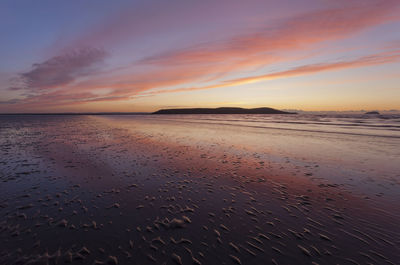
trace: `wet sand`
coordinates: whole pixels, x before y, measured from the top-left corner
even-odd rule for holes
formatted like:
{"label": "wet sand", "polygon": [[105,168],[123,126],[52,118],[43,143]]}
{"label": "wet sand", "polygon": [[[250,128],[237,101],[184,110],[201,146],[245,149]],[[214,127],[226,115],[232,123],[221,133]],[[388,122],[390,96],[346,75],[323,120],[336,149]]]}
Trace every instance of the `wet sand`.
{"label": "wet sand", "polygon": [[[369,151],[352,149],[358,156],[343,148],[361,141],[359,136],[346,136],[345,140],[317,140],[306,134],[218,124],[172,121],[167,118],[114,117],[98,116],[3,116],[0,126],[0,264],[400,264],[400,185],[397,156],[359,161]],[[399,144],[399,139],[390,139],[379,146]],[[276,149],[277,145],[287,152]]]}

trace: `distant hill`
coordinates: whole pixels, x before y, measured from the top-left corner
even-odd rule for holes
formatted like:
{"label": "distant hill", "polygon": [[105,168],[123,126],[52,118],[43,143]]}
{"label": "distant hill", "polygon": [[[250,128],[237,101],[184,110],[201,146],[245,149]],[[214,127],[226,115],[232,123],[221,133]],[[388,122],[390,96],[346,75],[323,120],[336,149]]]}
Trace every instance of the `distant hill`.
{"label": "distant hill", "polygon": [[153,114],[298,114],[294,112],[288,112],[282,111],[275,109],[266,107],[260,108],[254,108],[250,109],[234,107],[222,107],[218,108],[193,108],[171,109],[162,109],[152,113]]}
{"label": "distant hill", "polygon": [[377,111],[369,111],[371,112],[367,112],[364,114],[369,115],[377,115],[381,114]]}

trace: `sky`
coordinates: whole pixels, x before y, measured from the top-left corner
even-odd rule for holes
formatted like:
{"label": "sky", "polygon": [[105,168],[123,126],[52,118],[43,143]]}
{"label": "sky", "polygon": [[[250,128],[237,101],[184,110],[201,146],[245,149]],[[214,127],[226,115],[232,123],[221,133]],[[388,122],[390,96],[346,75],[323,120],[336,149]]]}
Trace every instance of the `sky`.
{"label": "sky", "polygon": [[163,108],[212,107],[271,107],[281,109],[299,109],[309,111],[384,110],[400,109],[400,0],[246,0],[203,0],[199,1],[175,0],[149,0],[131,1],[89,0],[85,1],[71,0],[1,0],[0,8],[0,113],[47,112],[148,112]]}

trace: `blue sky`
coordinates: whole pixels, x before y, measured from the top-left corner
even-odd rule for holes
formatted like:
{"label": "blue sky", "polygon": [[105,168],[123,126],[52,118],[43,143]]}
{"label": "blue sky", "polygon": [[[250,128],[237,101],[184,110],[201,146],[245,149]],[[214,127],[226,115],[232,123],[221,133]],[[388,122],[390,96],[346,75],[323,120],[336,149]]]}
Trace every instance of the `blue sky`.
{"label": "blue sky", "polygon": [[0,112],[129,111],[151,111],[167,106],[195,107],[204,106],[210,107],[225,106],[253,107],[266,106],[282,108],[313,110],[400,109],[400,78],[400,11],[400,2],[392,0],[379,0],[321,1],[313,0],[291,1],[67,1],[40,1],[1,1],[0,6],[0,34],[4,37],[0,43]]}

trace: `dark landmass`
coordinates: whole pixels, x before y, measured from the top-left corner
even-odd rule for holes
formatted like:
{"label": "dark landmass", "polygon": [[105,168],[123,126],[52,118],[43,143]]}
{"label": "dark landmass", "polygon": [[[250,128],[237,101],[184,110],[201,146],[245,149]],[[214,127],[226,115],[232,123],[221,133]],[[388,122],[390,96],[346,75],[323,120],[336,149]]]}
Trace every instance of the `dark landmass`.
{"label": "dark landmass", "polygon": [[371,112],[367,112],[364,114],[369,115],[377,115],[381,114],[377,111],[369,111]]}
{"label": "dark landmass", "polygon": [[162,109],[157,111],[151,114],[298,114],[294,112],[289,112],[281,111],[276,109],[264,107],[262,108],[255,108],[249,109],[234,107],[222,107],[218,108],[196,108],[174,109]]}

